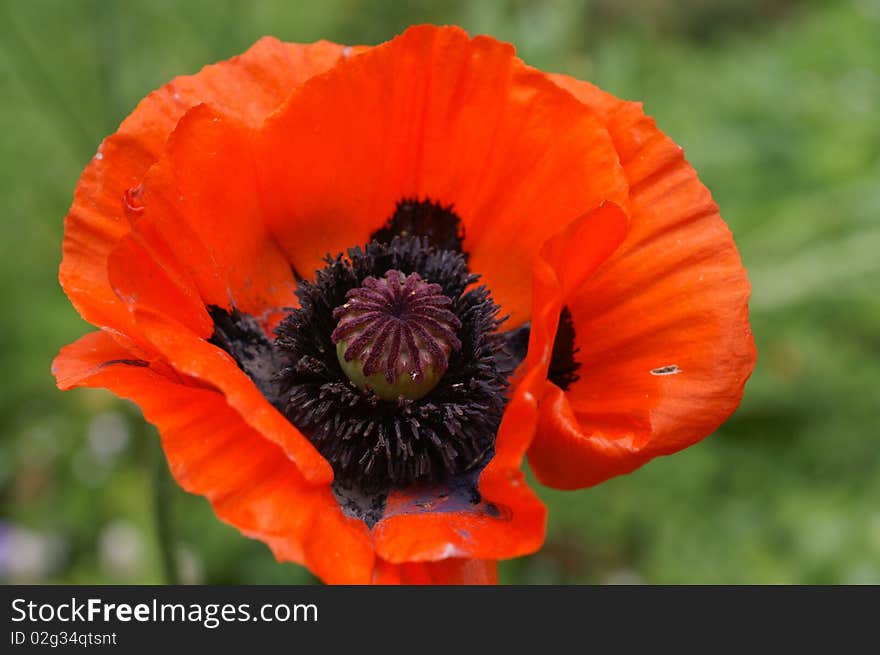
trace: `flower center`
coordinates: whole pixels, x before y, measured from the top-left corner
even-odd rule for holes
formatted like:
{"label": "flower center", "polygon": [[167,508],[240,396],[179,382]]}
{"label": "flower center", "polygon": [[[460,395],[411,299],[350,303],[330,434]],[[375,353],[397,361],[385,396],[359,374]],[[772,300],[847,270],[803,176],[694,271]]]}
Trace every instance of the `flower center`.
{"label": "flower center", "polygon": [[347,377],[361,389],[371,389],[380,399],[392,401],[402,397],[415,400],[424,396],[435,387],[448,367],[448,359],[451,353],[462,348],[456,332],[463,325],[450,308],[453,300],[444,295],[441,285],[425,282],[418,273],[405,274],[392,268],[383,278],[366,277],[360,287],[349,290],[346,295],[346,302],[333,311],[333,317],[339,321],[331,337],[336,346],[338,360]]}
{"label": "flower center", "polygon": [[426,238],[406,235],[384,243],[377,240],[325,260],[328,265],[316,272],[313,281],[301,280],[296,293],[301,303],[276,329],[275,345],[282,366],[276,378],[279,389],[279,407],[291,422],[310,439],[334,467],[337,491],[345,488],[359,494],[387,493],[390,489],[444,482],[479,469],[490,456],[507,397],[508,378],[516,364],[508,353],[506,333],[499,332],[499,309],[484,286],[475,286],[477,276],[469,272],[463,254],[435,248]]}
{"label": "flower center", "polygon": [[310,279],[300,279],[296,293],[299,303],[275,329],[275,341],[268,340],[256,320],[236,310],[214,307],[211,314],[216,327],[211,341],[228,352],[276,408],[309,439],[334,468],[333,491],[347,515],[363,519],[370,527],[384,514],[387,495],[396,489],[456,489],[476,503],[480,496],[476,480],[494,452],[495,437],[505,408],[509,378],[525,354],[528,326],[502,332],[499,311],[488,290],[469,269],[466,254],[459,249],[464,235],[458,218],[449,209],[432,202],[402,201],[392,219],[365,244],[325,258],[325,265]]}

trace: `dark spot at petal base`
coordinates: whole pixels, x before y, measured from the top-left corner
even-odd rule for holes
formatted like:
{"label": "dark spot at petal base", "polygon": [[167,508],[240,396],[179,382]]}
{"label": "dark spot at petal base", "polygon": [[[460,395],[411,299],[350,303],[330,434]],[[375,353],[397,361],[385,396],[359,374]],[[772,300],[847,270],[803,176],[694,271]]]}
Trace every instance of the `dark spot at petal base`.
{"label": "dark spot at petal base", "polygon": [[503,515],[497,506],[483,499],[478,490],[478,480],[480,471],[473,470],[448,478],[441,486],[420,486],[408,489],[406,493],[389,500],[383,519],[403,514],[426,513],[477,513],[494,519]]}
{"label": "dark spot at petal base", "polygon": [[384,517],[388,492],[367,492],[359,488],[347,485],[337,480],[332,484],[332,491],[344,514],[351,517],[363,520],[370,529]]}
{"label": "dark spot at petal base", "polygon": [[502,332],[500,336],[504,339],[504,347],[502,352],[498,356],[501,368],[508,371],[513,372],[525,358],[527,352],[530,333],[530,324],[528,323],[509,331]]}
{"label": "dark spot at petal base", "polygon": [[580,350],[576,347],[575,336],[575,331],[570,310],[565,306],[560,313],[559,323],[556,337],[554,341],[551,359],[547,378],[561,389],[566,390],[579,379],[580,363],[575,360],[575,355]]}

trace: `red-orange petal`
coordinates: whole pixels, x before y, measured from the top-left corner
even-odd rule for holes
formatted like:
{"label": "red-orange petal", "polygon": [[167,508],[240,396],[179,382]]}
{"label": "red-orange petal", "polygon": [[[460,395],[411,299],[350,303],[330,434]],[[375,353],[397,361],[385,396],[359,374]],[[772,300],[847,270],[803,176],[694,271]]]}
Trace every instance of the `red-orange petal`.
{"label": "red-orange petal", "polygon": [[511,47],[487,37],[469,38],[461,29],[418,26],[391,41],[348,60],[303,85],[261,130],[259,154],[268,220],[279,241],[299,272],[307,277],[321,265],[321,257],[362,243],[394,212],[395,203],[405,197],[428,198],[453,206],[463,221],[470,262],[515,325],[527,319],[530,307],[529,264],[543,240],[606,199],[626,205],[626,183],[607,131],[593,112],[516,58]]}
{"label": "red-orange petal", "polygon": [[419,585],[493,585],[498,583],[497,562],[490,560],[472,560],[456,558],[451,558],[434,562],[411,562],[400,564],[392,564],[378,558],[372,583],[380,585],[394,585],[398,584]]}
{"label": "red-orange petal", "polygon": [[596,209],[572,222],[560,233],[545,242],[534,261],[532,286],[534,306],[530,324],[530,338],[524,374],[517,380],[514,394],[508,406],[496,440],[495,455],[484,472],[484,476],[494,475],[505,469],[519,469],[523,456],[530,445],[536,428],[538,399],[543,395],[557,325],[565,297],[584,283],[621,243],[628,229],[628,217],[620,207],[612,203],[604,203]]}
{"label": "red-orange petal", "polygon": [[660,131],[638,104],[618,101],[588,84],[557,76],[557,80],[605,119],[630,185],[630,229],[622,245],[585,283],[562,299],[571,312],[576,334],[580,378],[564,394],[548,382],[541,401],[538,431],[529,452],[529,462],[541,482],[559,488],[581,488],[630,471],[654,457],[679,451],[713,432],[736,408],[755,361],[755,347],[748,320],[749,283],[730,233],[710,195],[682,154],[681,148]]}
{"label": "red-orange petal", "polygon": [[134,234],[172,266],[185,271],[204,304],[237,309],[259,319],[267,331],[286,313],[284,309],[298,305],[295,293],[296,283],[289,262],[266,227],[261,207],[260,190],[254,169],[252,147],[253,131],[243,123],[207,105],[200,105],[190,110],[180,121],[169,139],[165,153],[148,171],[141,186],[142,212],[134,223]]}
{"label": "red-orange petal", "polygon": [[[229,405],[236,410],[251,427],[282,448],[309,481],[329,483],[333,476],[330,466],[309,441],[269,403],[252,381],[224,351],[205,340],[205,330],[199,333],[196,326],[182,322],[180,312],[174,315],[166,309],[166,301],[170,303],[176,298],[176,287],[157,262],[145,251],[144,246],[130,237],[126,237],[111,257],[111,279],[122,297],[126,299],[139,330],[145,335],[153,349],[181,375],[197,379],[221,391]],[[204,310],[202,305],[193,305],[193,311]]]}
{"label": "red-orange petal", "polygon": [[190,108],[202,102],[208,102],[250,125],[256,125],[280,105],[293,89],[312,76],[327,69],[345,56],[348,50],[342,46],[325,42],[306,45],[285,44],[273,38],[263,38],[242,55],[204,68],[198,74],[176,78],[144,99],[113,135],[104,141],[80,178],[66,222],[59,278],[66,293],[83,318],[96,325],[113,329],[117,333],[137,339],[137,330],[129,313],[112,290],[107,277],[106,263],[110,251],[131,228],[125,202],[137,204],[137,188],[147,170],[161,154],[167,138],[182,115]]}
{"label": "red-orange petal", "polygon": [[[543,543],[546,526],[546,508],[529,488],[521,471],[509,469],[496,474],[481,477],[479,486],[484,502],[472,508],[453,507],[447,511],[443,506],[416,505],[408,494],[394,492],[389,499],[385,517],[374,527],[372,533],[377,555],[392,563],[435,561],[451,558],[480,559],[504,559],[534,553]],[[487,510],[487,503],[491,503],[495,509]]]}
{"label": "red-orange petal", "polygon": [[289,266],[263,225],[249,147],[250,128],[201,104],[186,114],[170,139],[166,154],[150,169],[142,185],[143,213],[135,220],[133,231],[122,239],[109,256],[109,282],[135,318],[138,333],[179,372],[222,390],[231,406],[254,428],[284,449],[308,480],[330,482],[333,470],[312,444],[269,403],[252,381],[225,352],[205,340],[212,335],[213,324],[205,309],[206,305],[234,307],[261,319],[267,331],[283,313],[283,308],[295,304],[294,283]]}
{"label": "red-orange petal", "polygon": [[63,349],[52,365],[60,388],[67,389],[75,386],[104,387],[139,404],[147,420],[158,427],[173,475],[184,489],[207,497],[218,516],[246,534],[268,543],[279,559],[303,564],[328,583],[368,584],[373,577],[374,553],[364,522],[345,517],[327,485],[313,485],[307,482],[283,451],[249,426],[218,391],[190,386],[165,375],[147,362],[135,360],[105,332],[93,332]]}
{"label": "red-orange petal", "polygon": [[406,492],[395,492],[388,499],[385,517],[374,527],[373,532],[377,553],[382,558],[393,563],[440,560],[452,557],[458,558],[498,560],[534,553],[543,543],[546,527],[546,508],[529,487],[520,468],[522,456],[534,433],[537,415],[535,398],[522,386],[510,401],[499,429],[497,443],[506,445],[493,458],[479,476],[478,484],[482,500],[479,505],[472,505],[452,495],[448,498],[427,502]]}
{"label": "red-orange petal", "polygon": [[576,293],[621,244],[629,228],[629,219],[624,210],[614,203],[604,203],[598,208],[574,221],[561,232],[545,242],[534,262],[532,283],[533,312],[526,366],[528,372],[523,380],[531,393],[541,397],[551,357],[559,317],[566,300]]}

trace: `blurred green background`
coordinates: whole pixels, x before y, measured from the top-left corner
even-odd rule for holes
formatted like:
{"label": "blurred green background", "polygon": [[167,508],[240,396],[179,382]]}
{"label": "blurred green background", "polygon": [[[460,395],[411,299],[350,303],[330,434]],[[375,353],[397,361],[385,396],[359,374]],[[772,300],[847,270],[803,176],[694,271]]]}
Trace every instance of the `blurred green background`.
{"label": "blurred green background", "polygon": [[[152,583],[164,580],[151,505],[155,432],[133,407],[102,391],[57,392],[48,368],[55,352],[87,330],[56,283],[63,223],[78,175],[100,143],[145,94],[174,76],[241,52],[264,33],[297,42],[324,38],[347,43],[378,43],[416,22],[454,23],[513,42],[527,63],[588,79],[621,97],[639,100],[684,149],[715,197],[736,238],[753,284],[752,318],[760,359],[740,410],[717,434],[687,451],[590,490],[563,493],[540,489],[550,509],[548,540],[540,554],[502,564],[502,581],[528,583],[880,583],[880,78],[880,0],[801,2],[793,0],[613,0],[397,1],[325,0],[321,2],[202,0],[194,1],[4,0],[0,17],[0,478],[0,580],[9,582]],[[171,499],[183,580],[212,583],[298,583],[314,580],[303,568],[275,563],[267,548],[214,519],[207,502],[173,488]]]}

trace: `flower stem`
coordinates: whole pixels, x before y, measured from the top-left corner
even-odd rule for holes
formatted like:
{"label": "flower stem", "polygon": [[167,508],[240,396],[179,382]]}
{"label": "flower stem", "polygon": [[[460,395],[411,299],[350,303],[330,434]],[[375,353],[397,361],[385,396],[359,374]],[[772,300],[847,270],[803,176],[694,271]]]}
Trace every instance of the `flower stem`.
{"label": "flower stem", "polygon": [[158,542],[163,573],[165,583],[171,585],[179,584],[179,578],[174,549],[174,539],[173,520],[171,508],[171,479],[159,438],[155,440],[153,459],[153,503],[155,526]]}

